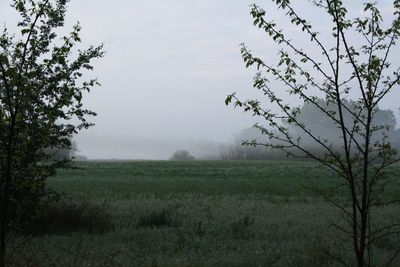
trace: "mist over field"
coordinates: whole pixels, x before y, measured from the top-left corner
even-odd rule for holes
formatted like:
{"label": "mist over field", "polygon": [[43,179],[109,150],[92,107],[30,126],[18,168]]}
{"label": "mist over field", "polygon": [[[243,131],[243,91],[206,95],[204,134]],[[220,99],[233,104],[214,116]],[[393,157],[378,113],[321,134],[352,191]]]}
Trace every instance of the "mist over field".
{"label": "mist over field", "polygon": [[0,267],[41,266],[197,266],[201,267],[286,266],[400,266],[400,96],[400,0],[357,1],[347,0],[203,0],[199,1],[179,0],[0,0],[0,77]]}
{"label": "mist over field", "polygon": [[132,159],[139,160],[143,159],[158,160],[164,160],[169,159],[176,150],[188,150],[197,159],[218,159],[222,143],[217,142],[179,138],[161,138],[135,137],[127,135],[79,135],[75,140],[78,142],[79,146],[78,154],[84,155],[90,159]]}
{"label": "mist over field", "polygon": [[[75,137],[82,154],[92,158],[134,158],[165,159],[176,149],[187,148],[197,155],[214,154],[217,145],[231,140],[242,130],[252,126],[258,120],[231,107],[226,107],[224,101],[227,95],[236,92],[244,99],[260,96],[252,86],[254,71],[245,69],[238,45],[243,42],[257,54],[269,61],[276,63],[277,46],[268,40],[264,33],[253,26],[249,13],[251,4],[258,3],[269,12],[269,16],[279,22],[302,46],[302,35],[290,25],[289,20],[276,11],[276,7],[268,1],[254,0],[237,1],[221,0],[188,1],[184,0],[127,1],[85,0],[86,1],[70,1],[64,31],[68,33],[75,22],[79,20],[82,27],[83,47],[104,42],[106,54],[104,58],[96,62],[90,77],[97,77],[102,86],[93,90],[84,99],[85,106],[98,113],[97,117],[89,119],[97,125]],[[300,0],[294,5],[315,24],[315,29],[322,33],[329,31],[329,20],[318,12],[308,12]],[[0,1],[0,23],[5,23],[10,30],[15,32],[16,12],[9,7],[9,1]],[[390,108],[399,119],[398,98],[388,96],[382,103],[382,109]],[[359,1],[344,1],[356,16],[359,12]],[[386,17],[390,17],[390,1],[378,1]],[[390,59],[394,65],[399,65],[400,60],[399,51],[395,51],[396,57]],[[288,96],[284,98],[291,103],[300,103],[298,99]],[[204,144],[202,149],[198,143]]]}

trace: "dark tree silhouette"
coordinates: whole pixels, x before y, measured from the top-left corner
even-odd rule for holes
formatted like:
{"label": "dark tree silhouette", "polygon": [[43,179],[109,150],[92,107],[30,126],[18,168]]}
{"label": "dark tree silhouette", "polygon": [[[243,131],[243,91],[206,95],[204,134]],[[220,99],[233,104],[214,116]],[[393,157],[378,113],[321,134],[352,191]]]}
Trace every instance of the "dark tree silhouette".
{"label": "dark tree silhouette", "polygon": [[[20,39],[11,34],[5,28],[0,36],[0,266],[6,266],[9,255],[7,248],[7,242],[10,231],[21,223],[22,218],[28,219],[37,207],[42,197],[46,196],[45,184],[46,178],[53,174],[57,167],[65,166],[68,160],[49,159],[46,149],[50,147],[56,149],[71,149],[71,137],[78,131],[91,125],[85,117],[94,113],[84,108],[82,104],[82,95],[98,83],[94,79],[83,81],[82,70],[92,70],[91,60],[103,56],[102,46],[94,47],[78,51],[74,49],[81,40],[79,36],[80,26],[76,24],[69,35],[57,38],[59,28],[63,27],[68,0],[13,0],[12,5],[21,16],[21,20],[18,24],[21,34]],[[76,124],[71,123],[72,118]]]}

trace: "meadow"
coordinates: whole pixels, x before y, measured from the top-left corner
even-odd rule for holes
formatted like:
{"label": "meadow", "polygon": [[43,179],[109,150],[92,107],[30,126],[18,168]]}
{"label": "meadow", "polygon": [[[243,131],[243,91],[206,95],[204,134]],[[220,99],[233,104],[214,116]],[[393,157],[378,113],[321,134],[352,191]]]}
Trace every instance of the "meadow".
{"label": "meadow", "polygon": [[[331,222],[340,223],[340,212],[311,188],[329,189],[341,181],[331,172],[315,163],[290,161],[90,161],[75,163],[73,169],[60,170],[56,176],[48,180],[49,187],[64,194],[61,201],[48,213],[60,218],[52,221],[43,221],[43,230],[29,237],[19,235],[15,237],[15,244],[23,242],[14,261],[14,266],[335,266],[340,264],[328,254],[335,254],[340,248],[341,258],[350,259],[351,253]],[[376,211],[375,215],[380,223],[398,222],[400,205],[396,204]],[[378,262],[388,258],[395,248],[387,242],[377,243],[375,256]],[[400,191],[400,180],[394,178],[384,197],[396,197]],[[400,167],[396,166],[387,171],[388,177],[399,178]],[[400,266],[400,259],[396,260],[393,266]],[[344,189],[339,194],[345,195]]]}

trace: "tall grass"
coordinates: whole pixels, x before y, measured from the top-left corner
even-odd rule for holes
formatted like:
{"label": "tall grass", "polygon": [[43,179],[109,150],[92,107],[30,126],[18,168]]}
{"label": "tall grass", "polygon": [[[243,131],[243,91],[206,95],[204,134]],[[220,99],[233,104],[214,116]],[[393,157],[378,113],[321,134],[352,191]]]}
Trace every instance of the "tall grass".
{"label": "tall grass", "polygon": [[[62,171],[50,181],[50,185],[57,190],[65,191],[73,203],[72,209],[84,210],[88,207],[96,207],[92,213],[94,222],[103,217],[108,226],[113,226],[103,231],[52,231],[34,237],[20,254],[16,266],[23,266],[28,262],[34,262],[34,266],[315,266],[336,266],[337,264],[328,254],[335,251],[339,245],[344,249],[347,245],[338,238],[336,230],[330,226],[330,221],[339,221],[338,211],[308,189],[312,185],[326,188],[338,182],[328,170],[311,163],[297,162],[166,162],[141,161],[137,162],[95,162],[79,163],[76,169]],[[384,221],[398,221],[400,214],[395,213],[400,209],[399,204],[377,211],[376,217]],[[383,259],[394,249],[386,244],[379,244],[377,257]],[[390,189],[389,194],[398,194],[400,186],[397,181]],[[392,176],[399,176],[400,168],[390,169]],[[342,252],[344,258],[350,258],[345,248]],[[399,259],[393,266],[400,265]],[[90,225],[90,218],[84,224]],[[86,203],[82,207],[77,203]]]}

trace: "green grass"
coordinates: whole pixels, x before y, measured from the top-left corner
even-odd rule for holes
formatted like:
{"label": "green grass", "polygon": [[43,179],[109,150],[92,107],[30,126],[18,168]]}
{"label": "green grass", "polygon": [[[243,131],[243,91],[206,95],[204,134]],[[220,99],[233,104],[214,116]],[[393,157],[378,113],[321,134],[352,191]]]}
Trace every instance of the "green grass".
{"label": "green grass", "polygon": [[[314,163],[298,162],[239,161],[235,162],[212,161],[175,162],[171,161],[95,161],[77,163],[74,169],[60,171],[57,176],[49,179],[49,186],[55,190],[65,192],[70,201],[90,203],[105,208],[114,229],[101,233],[72,232],[35,236],[18,256],[20,265],[29,263],[33,266],[272,266],[333,266],[337,265],[325,252],[335,252],[335,241],[343,248],[347,247],[338,238],[336,230],[331,226],[330,221],[339,222],[338,210],[325,202],[309,188],[313,186],[327,189],[340,181],[328,170]],[[376,215],[380,223],[398,221],[398,204],[378,211]],[[383,243],[378,246],[376,256],[378,261],[388,256],[394,250]],[[399,179],[394,179],[387,195],[398,195],[400,188]],[[393,167],[387,173],[392,177],[397,178],[400,173],[400,167]],[[350,258],[348,249],[344,248],[343,257]],[[400,264],[399,259],[394,266]]]}
{"label": "green grass", "polygon": [[305,187],[313,183],[324,186],[337,182],[331,172],[312,163],[296,162],[288,162],[238,161],[234,162],[214,161],[196,161],[190,162],[168,161],[133,161],[121,162],[99,161],[98,162],[82,163],[77,164],[76,169],[61,171],[58,176],[50,180],[50,185],[57,190],[62,190],[75,197],[86,197],[100,199],[129,198],[134,195],[141,194],[154,194],[161,197],[173,194],[196,194],[215,195],[224,194],[233,195],[266,194],[276,196],[296,196],[310,193]]}

